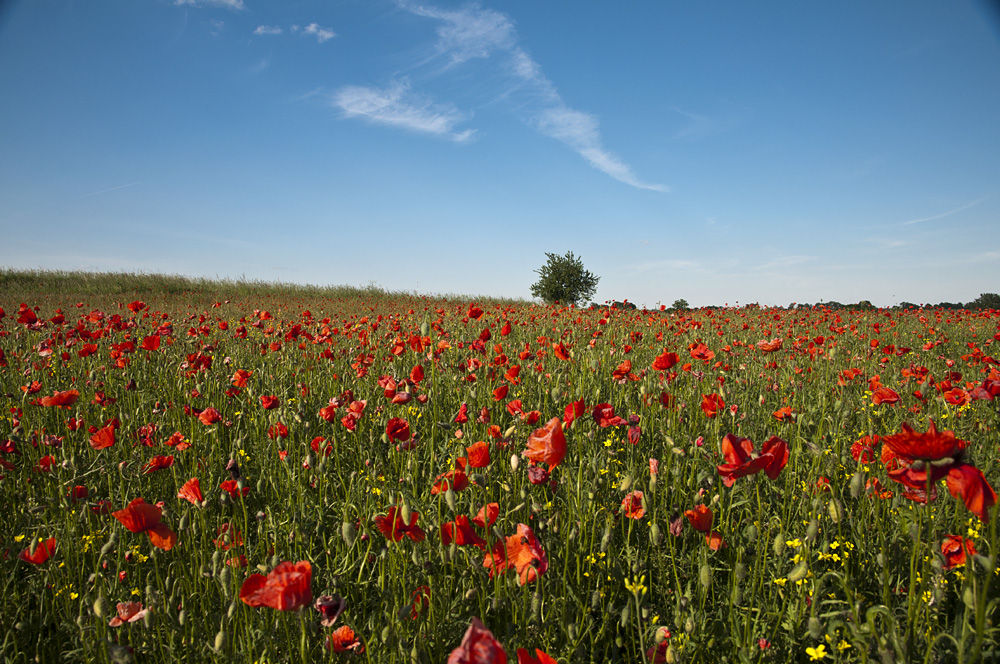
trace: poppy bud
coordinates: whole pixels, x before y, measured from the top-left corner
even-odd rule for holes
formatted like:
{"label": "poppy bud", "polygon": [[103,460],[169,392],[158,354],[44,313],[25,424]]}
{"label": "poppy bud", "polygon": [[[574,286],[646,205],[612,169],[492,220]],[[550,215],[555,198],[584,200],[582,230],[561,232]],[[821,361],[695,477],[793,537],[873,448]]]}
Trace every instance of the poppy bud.
{"label": "poppy bud", "polygon": [[150,607],[147,611],[143,617],[143,622],[145,627],[149,629],[152,625],[152,621],[153,613]]}
{"label": "poppy bud", "polygon": [[504,438],[508,438],[512,436],[515,432],[516,430],[516,425],[512,425],[504,432],[503,437]]}
{"label": "poppy bud", "polygon": [[236,610],[237,606],[237,602],[235,599],[230,605],[227,612],[227,617],[231,619],[233,616]]}
{"label": "poppy bud", "polygon": [[184,626],[186,620],[187,614],[185,610],[181,610],[178,614],[178,623],[180,626]]}
{"label": "poppy bud", "polygon": [[655,545],[659,543],[661,536],[660,529],[657,523],[655,521],[650,528],[650,542]]}
{"label": "poppy bud", "polygon": [[400,515],[402,519],[405,524],[411,524],[411,516],[412,512],[409,506],[406,502],[402,502],[400,510]]}
{"label": "poppy bud", "polygon": [[99,618],[103,617],[108,610],[108,600],[102,594],[95,602],[93,606],[93,611],[95,615]]}
{"label": "poppy bud", "polygon": [[220,585],[222,589],[223,597],[227,599],[229,598],[229,582],[231,573],[230,572],[230,567],[226,566],[221,571],[218,578]]}
{"label": "poppy bud", "polygon": [[962,599],[964,604],[970,609],[975,609],[976,605],[975,596],[971,586],[967,586],[964,591]]}
{"label": "poppy bud", "polygon": [[446,503],[449,508],[453,513],[456,512],[456,498],[453,489],[449,486],[448,490],[445,493],[445,497]]}
{"label": "poppy bud", "polygon": [[599,591],[595,590],[591,595],[591,599],[590,606],[592,611],[596,611],[600,608],[601,604],[601,595]]}
{"label": "poppy bud", "polygon": [[180,520],[178,526],[178,530],[182,532],[186,530],[188,518],[188,514],[186,512]]}
{"label": "poppy bud", "polygon": [[818,640],[823,636],[823,627],[817,616],[811,616],[808,621],[808,630],[811,637]]}
{"label": "poppy bud", "polygon": [[712,571],[709,565],[706,563],[701,566],[699,573],[699,579],[702,586],[706,589],[710,588],[712,581]]}
{"label": "poppy bud", "polygon": [[519,457],[515,454],[511,456],[510,463],[512,472],[516,472],[518,468],[519,464]]}
{"label": "poppy bud", "polygon": [[989,558],[980,554],[973,555],[973,559],[985,572],[989,573],[994,571],[995,566],[992,558]]}
{"label": "poppy bud", "polygon": [[863,471],[859,469],[854,475],[850,483],[850,494],[852,498],[858,498],[863,488],[864,480],[864,475]]}
{"label": "poppy bud", "polygon": [[828,508],[828,512],[831,519],[834,523],[839,523],[843,517],[843,507],[838,499],[835,498],[830,501]]}
{"label": "poppy bud", "polygon": [[538,621],[540,617],[541,607],[541,594],[537,591],[532,595],[531,606],[531,617],[533,621]]}
{"label": "poppy bud", "polygon": [[649,489],[650,493],[655,493],[657,488],[658,478],[657,474],[653,474],[650,476]]}
{"label": "poppy bud", "polygon": [[773,551],[776,557],[782,556],[786,549],[785,538],[783,534],[779,532],[775,537],[773,541]]}
{"label": "poppy bud", "polygon": [[600,546],[600,553],[606,553],[610,543],[611,539],[611,528],[610,523],[606,525],[601,541]]}
{"label": "poppy bud", "polygon": [[353,546],[357,536],[357,531],[354,525],[348,521],[343,521],[341,529],[342,538],[349,547]]}
{"label": "poppy bud", "polygon": [[819,528],[819,524],[816,519],[812,519],[809,524],[806,534],[806,541],[811,541],[815,540],[818,534]]}
{"label": "poppy bud", "polygon": [[735,577],[738,582],[742,582],[746,579],[748,572],[746,565],[741,562],[735,566],[734,573]]}
{"label": "poppy bud", "polygon": [[632,483],[632,479],[630,475],[626,475],[622,480],[618,489],[624,492],[629,490]]}
{"label": "poppy bud", "polygon": [[426,321],[421,324],[420,328],[421,336],[428,336],[430,331],[430,327],[428,323]]}
{"label": "poppy bud", "polygon": [[787,578],[789,581],[796,582],[805,578],[808,573],[808,564],[806,560],[802,560],[789,574]]}
{"label": "poppy bud", "polygon": [[630,604],[627,602],[621,611],[620,618],[620,623],[622,627],[628,627],[630,618]]}
{"label": "poppy bud", "polygon": [[693,632],[695,628],[695,624],[692,617],[689,616],[685,621],[684,628],[685,632],[689,634]]}
{"label": "poppy bud", "polygon": [[220,629],[220,630],[216,635],[214,641],[213,648],[216,652],[220,652],[225,646],[226,640],[226,636],[225,631]]}
{"label": "poppy bud", "polygon": [[757,528],[755,524],[751,523],[746,528],[744,532],[744,536],[748,541],[750,543],[754,543],[757,538],[758,532]]}

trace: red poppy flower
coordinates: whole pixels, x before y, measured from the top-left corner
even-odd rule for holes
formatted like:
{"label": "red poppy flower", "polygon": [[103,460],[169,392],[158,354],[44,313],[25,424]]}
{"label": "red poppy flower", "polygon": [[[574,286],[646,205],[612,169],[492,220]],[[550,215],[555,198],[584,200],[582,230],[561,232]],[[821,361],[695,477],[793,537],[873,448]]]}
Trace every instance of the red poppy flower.
{"label": "red poppy flower", "polygon": [[730,487],[734,484],[736,479],[763,471],[767,474],[770,479],[774,480],[785,466],[789,458],[789,450],[786,442],[778,437],[773,436],[764,443],[758,456],[754,451],[752,441],[748,438],[741,438],[728,433],[721,442],[722,453],[727,463],[716,467],[726,487]]}
{"label": "red poppy flower", "polygon": [[690,347],[690,354],[693,359],[698,359],[707,362],[714,359],[715,355],[714,351],[710,350],[706,345],[702,343],[694,344]]}
{"label": "red poppy flower", "polygon": [[109,425],[100,429],[90,437],[90,444],[93,449],[98,450],[110,447],[115,444],[115,429],[113,425]]}
{"label": "red poppy flower", "polygon": [[557,344],[553,344],[552,346],[554,354],[558,359],[567,361],[571,359],[568,350],[564,344],[559,343]]}
{"label": "red poppy flower", "polygon": [[200,413],[198,416],[199,421],[206,426],[210,426],[222,420],[220,413],[211,406]]}
{"label": "red poppy flower", "polygon": [[707,395],[702,395],[703,399],[700,407],[708,418],[713,418],[725,407],[725,403],[722,397],[715,393]]}
{"label": "red poppy flower", "polygon": [[452,651],[447,660],[447,664],[507,664],[507,656],[501,644],[477,617],[473,617],[470,625],[460,645]]}
{"label": "red poppy flower", "polygon": [[132,623],[142,620],[148,614],[149,610],[144,608],[140,602],[117,603],[116,609],[118,615],[111,619],[108,626],[116,627],[126,623]]}
{"label": "red poppy flower", "polygon": [[411,619],[417,619],[424,608],[429,607],[430,599],[430,588],[425,585],[420,585],[411,594]]}
{"label": "red poppy flower", "polygon": [[[953,497],[963,500],[965,506],[984,522],[988,521],[988,510],[997,502],[997,495],[978,468],[960,461],[968,442],[956,438],[953,431],[938,432],[932,419],[926,433],[917,433],[906,423],[902,424],[903,433],[883,437],[882,460],[891,479],[905,486],[904,495],[909,499],[925,503],[933,501],[936,497],[935,483],[946,478],[949,491]],[[931,494],[927,494],[927,485],[931,486]]]}
{"label": "red poppy flower", "polygon": [[550,470],[559,465],[565,457],[566,451],[566,442],[561,423],[558,417],[553,417],[544,427],[537,429],[532,433],[527,442],[527,450],[521,454],[536,464],[544,462],[548,465]]}
{"label": "red poppy flower", "polygon": [[294,563],[286,561],[278,564],[266,577],[259,574],[252,574],[242,585],[239,595],[242,601],[252,607],[266,606],[281,611],[292,611],[308,605],[312,602],[311,582],[312,570],[311,565],[307,560]]}
{"label": "red poppy flower", "polygon": [[246,386],[249,379],[253,374],[253,372],[241,369],[239,369],[234,374],[231,380],[232,385],[239,388],[242,388]]}
{"label": "red poppy flower", "polygon": [[456,492],[461,491],[469,486],[468,478],[465,472],[460,469],[454,469],[436,477],[437,482],[433,486],[431,490],[431,495],[436,495],[440,493],[445,493],[450,488]]}
{"label": "red poppy flower", "polygon": [[483,441],[479,441],[466,448],[469,466],[473,468],[483,468],[489,465],[491,460],[490,457],[489,444]]}
{"label": "red poppy flower", "polygon": [[177,497],[187,500],[198,507],[204,499],[200,487],[199,479],[195,477],[188,480],[181,488],[178,493]]}
{"label": "red poppy flower", "polygon": [[242,546],[244,542],[241,531],[235,530],[230,523],[223,523],[217,530],[217,538],[212,539],[217,549],[227,551],[236,546]]}
{"label": "red poppy flower", "polygon": [[565,425],[568,426],[576,419],[583,416],[586,411],[585,401],[581,398],[580,400],[567,404],[564,410],[564,416],[563,420]]}
{"label": "red poppy flower", "polygon": [[27,548],[20,552],[19,557],[20,560],[36,565],[40,565],[48,560],[56,549],[56,538],[50,538],[39,542],[33,551]]}
{"label": "red poppy flower", "polygon": [[871,437],[865,436],[852,444],[851,449],[852,458],[859,463],[871,463],[876,459],[874,447],[879,443],[880,439],[878,435]]}
{"label": "red poppy flower", "polygon": [[607,403],[598,404],[593,408],[592,415],[595,421],[600,427],[605,428],[612,426],[619,426],[627,424],[627,421],[620,417],[615,415],[614,407]]}
{"label": "red poppy flower", "polygon": [[245,497],[248,495],[250,488],[245,485],[240,491],[238,481],[230,479],[222,482],[219,487],[228,493],[233,500],[238,499],[241,495]]}
{"label": "red poppy flower", "polygon": [[548,565],[547,557],[536,539],[532,530],[526,524],[518,524],[517,534],[506,538],[506,541],[496,543],[491,553],[485,555],[483,566],[490,569],[491,578],[495,572],[502,572],[509,568],[514,568],[519,576],[521,586],[537,579],[538,575],[542,574],[547,571]]}
{"label": "red poppy flower", "polygon": [[773,417],[782,422],[794,422],[796,419],[796,415],[792,408],[788,406],[785,406],[772,413]]}
{"label": "red poppy flower", "polygon": [[612,380],[620,384],[622,384],[628,380],[632,369],[632,364],[630,360],[624,360],[612,373]]}
{"label": "red poppy flower", "polygon": [[499,515],[499,507],[498,503],[489,503],[479,510],[479,511],[472,521],[478,526],[484,528],[491,527]]}
{"label": "red poppy flower", "polygon": [[717,551],[720,549],[728,546],[724,541],[720,533],[713,530],[705,535],[705,540],[711,551]]}
{"label": "red poppy flower", "polygon": [[267,410],[271,410],[277,408],[280,404],[280,400],[276,396],[266,395],[262,395],[260,399],[263,409]]}
{"label": "red poppy flower", "polygon": [[158,334],[144,337],[144,338],[140,346],[141,349],[148,351],[154,351],[158,350],[161,344],[161,338]]}
{"label": "red poppy flower", "polygon": [[41,405],[46,407],[53,406],[68,408],[78,400],[80,393],[76,390],[70,390],[66,391],[58,391],[49,397],[43,397],[40,401]]}
{"label": "red poppy flower", "polygon": [[416,523],[419,513],[414,511],[410,514],[409,523],[405,523],[402,517],[402,510],[394,506],[389,506],[386,516],[376,516],[374,520],[377,528],[386,538],[392,541],[400,541],[405,536],[414,541],[424,541],[426,534]]}
{"label": "red poppy flower", "polygon": [[344,625],[330,633],[325,642],[327,649],[337,652],[351,652],[364,653],[365,649],[359,638],[350,626]]}
{"label": "red poppy flower", "polygon": [[627,517],[636,520],[641,519],[645,513],[645,509],[643,506],[643,501],[644,495],[642,491],[634,490],[623,498],[621,505],[621,511]]}
{"label": "red poppy flower", "polygon": [[517,651],[517,660],[518,664],[557,664],[557,660],[540,649],[535,649],[536,656],[532,657],[525,648],[519,648]]}
{"label": "red poppy flower", "polygon": [[171,467],[174,462],[174,456],[157,455],[142,467],[142,474],[148,474],[163,469]]}
{"label": "red poppy flower", "polygon": [[400,418],[390,418],[386,426],[386,433],[390,441],[397,440],[401,442],[409,440],[411,436],[409,423],[405,420]]}
{"label": "red poppy flower", "polygon": [[944,570],[949,570],[959,566],[965,566],[967,559],[967,555],[976,555],[977,553],[972,540],[956,535],[948,535],[943,540],[941,544],[941,552],[945,559]]}
{"label": "red poppy flower", "polygon": [[486,547],[486,541],[477,534],[472,528],[468,516],[464,515],[457,515],[454,521],[443,523],[440,528],[442,544],[449,545],[454,541],[458,546],[472,545],[484,550]]}
{"label": "red poppy flower", "polygon": [[346,607],[346,601],[339,595],[322,595],[314,602],[314,607],[322,616],[321,625],[325,627],[332,627]]}
{"label": "red poppy flower", "polygon": [[692,527],[701,532],[710,533],[714,516],[713,512],[710,508],[703,504],[699,504],[692,510],[688,510],[684,512]]}
{"label": "red poppy flower", "polygon": [[176,544],[177,535],[161,522],[161,508],[155,505],[147,504],[141,497],[132,500],[126,508],[112,513],[112,516],[120,522],[130,531],[134,533],[146,533],[153,545],[164,550],[170,550]]}
{"label": "red poppy flower", "polygon": [[886,387],[879,387],[873,391],[871,399],[874,405],[879,405],[883,403],[890,405],[897,403],[900,399],[900,397],[898,393]]}
{"label": "red poppy flower", "polygon": [[655,358],[652,364],[652,369],[659,371],[665,371],[670,369],[679,362],[679,357],[677,353],[664,351],[663,353]]}
{"label": "red poppy flower", "polygon": [[761,351],[765,353],[774,352],[782,348],[783,342],[781,338],[776,338],[769,340],[761,340],[756,343],[756,347]]}

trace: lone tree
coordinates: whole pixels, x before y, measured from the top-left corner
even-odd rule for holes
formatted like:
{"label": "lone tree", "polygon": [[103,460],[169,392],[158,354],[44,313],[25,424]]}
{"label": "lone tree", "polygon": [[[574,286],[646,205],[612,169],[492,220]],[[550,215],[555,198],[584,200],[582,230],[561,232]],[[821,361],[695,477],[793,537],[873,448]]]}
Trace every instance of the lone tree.
{"label": "lone tree", "polygon": [[591,298],[596,291],[599,278],[583,267],[582,260],[569,251],[563,257],[546,251],[547,263],[534,272],[540,275],[538,281],[531,286],[531,294],[550,304],[556,302],[579,304]]}

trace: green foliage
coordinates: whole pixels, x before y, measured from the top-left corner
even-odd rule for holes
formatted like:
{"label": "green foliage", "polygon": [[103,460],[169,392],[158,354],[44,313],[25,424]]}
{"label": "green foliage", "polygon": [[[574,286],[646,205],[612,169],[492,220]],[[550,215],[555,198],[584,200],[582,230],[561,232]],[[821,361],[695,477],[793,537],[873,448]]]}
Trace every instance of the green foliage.
{"label": "green foliage", "polygon": [[672,310],[682,311],[688,309],[690,305],[685,299],[682,298],[675,300],[671,306]]}
{"label": "green foliage", "polygon": [[540,277],[531,287],[532,295],[541,299],[547,303],[561,302],[578,304],[591,298],[595,292],[600,278],[584,268],[582,260],[569,251],[563,256],[546,252],[547,263],[535,271]]}
{"label": "green foliage", "polygon": [[975,300],[967,304],[967,309],[996,309],[1000,310],[1000,294],[994,293],[983,293]]}

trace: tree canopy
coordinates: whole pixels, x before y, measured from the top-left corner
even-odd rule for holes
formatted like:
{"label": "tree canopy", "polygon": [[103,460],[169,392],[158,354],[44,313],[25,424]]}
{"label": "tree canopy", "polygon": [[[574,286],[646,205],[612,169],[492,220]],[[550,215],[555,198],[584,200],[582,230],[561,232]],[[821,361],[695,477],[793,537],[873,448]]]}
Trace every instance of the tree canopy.
{"label": "tree canopy", "polygon": [[535,271],[540,277],[531,287],[532,295],[541,299],[547,303],[557,302],[579,304],[591,298],[595,292],[600,278],[584,268],[582,260],[570,251],[563,256],[546,252],[547,263]]}

